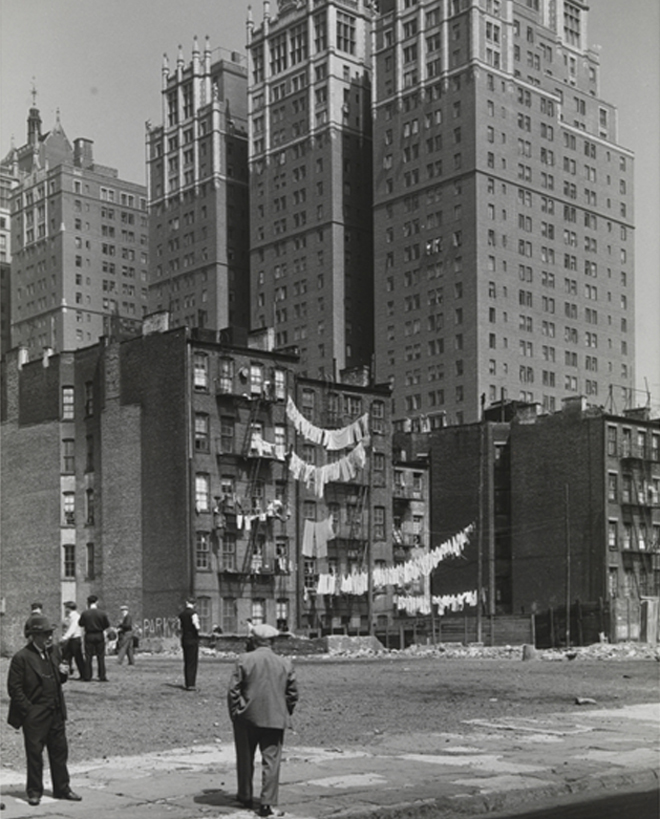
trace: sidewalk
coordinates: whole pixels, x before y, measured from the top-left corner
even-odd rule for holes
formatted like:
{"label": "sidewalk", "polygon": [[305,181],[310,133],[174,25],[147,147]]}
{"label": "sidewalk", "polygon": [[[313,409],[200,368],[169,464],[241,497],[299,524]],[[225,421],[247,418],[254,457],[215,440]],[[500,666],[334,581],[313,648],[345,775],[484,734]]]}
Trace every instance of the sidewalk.
{"label": "sidewalk", "polygon": [[[377,735],[370,746],[330,749],[295,747],[295,733],[287,734],[281,780],[280,807],[292,819],[309,819],[373,817],[395,819],[419,817],[467,817],[505,810],[518,810],[570,794],[596,792],[601,795],[619,790],[650,790],[658,787],[660,748],[660,703],[603,710],[576,707],[572,715],[547,715],[537,720],[510,718],[493,721],[471,720],[472,731],[461,734],[434,733]],[[96,819],[162,819],[217,819],[246,819],[256,814],[237,807],[233,746],[228,736],[226,742],[130,757],[114,757],[71,766],[72,788],[83,797],[82,803],[67,803],[44,796],[40,807],[30,808],[24,798],[24,772],[2,768],[2,819],[18,817],[92,817]],[[46,769],[47,794],[51,785]],[[254,778],[258,793],[259,770]]]}

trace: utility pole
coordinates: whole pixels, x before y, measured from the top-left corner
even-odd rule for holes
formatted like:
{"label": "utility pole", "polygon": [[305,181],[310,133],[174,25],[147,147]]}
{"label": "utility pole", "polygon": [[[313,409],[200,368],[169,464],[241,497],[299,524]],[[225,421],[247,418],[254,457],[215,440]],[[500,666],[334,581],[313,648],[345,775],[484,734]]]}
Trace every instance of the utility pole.
{"label": "utility pole", "polygon": [[566,552],[566,628],[565,632],[566,648],[570,648],[570,606],[571,592],[570,588],[571,582],[571,557],[570,534],[570,516],[569,493],[569,486],[565,483],[565,530]]}
{"label": "utility pole", "polygon": [[482,419],[479,426],[479,455],[478,478],[478,536],[477,547],[478,551],[477,556],[477,609],[476,620],[477,642],[482,642],[483,623],[482,620],[482,597],[483,575],[483,543],[484,539],[483,535],[484,523],[484,490],[483,486],[484,480],[484,439],[485,425],[483,419],[483,402],[482,404]]}

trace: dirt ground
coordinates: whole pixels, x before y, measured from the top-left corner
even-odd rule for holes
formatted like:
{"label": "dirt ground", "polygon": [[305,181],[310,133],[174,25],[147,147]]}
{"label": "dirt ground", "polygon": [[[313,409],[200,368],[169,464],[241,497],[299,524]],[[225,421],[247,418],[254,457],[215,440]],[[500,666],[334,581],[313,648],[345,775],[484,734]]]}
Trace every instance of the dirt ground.
{"label": "dirt ground", "polygon": [[[338,748],[358,743],[378,743],[383,736],[408,732],[471,732],[464,720],[507,716],[538,717],[544,714],[656,701],[660,700],[660,665],[654,658],[625,660],[566,659],[522,661],[517,651],[509,659],[449,658],[440,654],[421,656],[403,653],[376,657],[318,657],[294,659],[301,697],[286,744]],[[137,654],[135,667],[119,666],[115,657],[107,657],[109,683],[70,681],[64,686],[70,718],[67,729],[71,762],[116,755],[126,755],[191,745],[231,741],[225,695],[234,660],[228,657],[200,656],[197,692],[186,692],[182,686],[182,656]],[[1,658],[0,673],[3,681],[0,696],[0,756],[3,766],[21,769],[24,765],[22,735],[6,725],[8,704],[6,681],[9,659]],[[595,699],[598,705],[576,706],[576,697]]]}

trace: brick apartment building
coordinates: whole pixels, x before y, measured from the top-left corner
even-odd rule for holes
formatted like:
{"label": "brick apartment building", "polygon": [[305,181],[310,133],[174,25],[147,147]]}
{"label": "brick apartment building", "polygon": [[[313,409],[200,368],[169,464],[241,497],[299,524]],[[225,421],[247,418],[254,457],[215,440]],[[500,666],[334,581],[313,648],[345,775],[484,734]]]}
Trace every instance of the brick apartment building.
{"label": "brick apartment building", "polygon": [[249,324],[249,258],[247,132],[247,75],[244,56],[219,49],[212,50],[207,37],[202,53],[195,37],[191,62],[186,65],[180,48],[175,67],[171,70],[166,56],[162,68],[162,124],[155,126],[147,125],[147,167],[150,213],[149,241],[152,264],[149,283],[149,312],[170,310],[172,326],[184,325],[215,330],[231,327],[247,331]]}
{"label": "brick apartment building", "polygon": [[423,428],[478,421],[482,395],[489,403],[504,398],[540,403],[548,411],[558,410],[565,395],[583,394],[600,404],[612,386],[617,401],[631,407],[634,382],[634,295],[633,155],[617,142],[617,113],[599,94],[599,55],[589,47],[586,4],[569,0],[384,0],[375,19],[374,89],[375,381],[395,383],[394,422]]}
{"label": "brick apartment building", "polygon": [[13,185],[9,193],[11,241],[11,347],[25,346],[30,358],[40,357],[44,348],[62,352],[94,344],[101,335],[138,335],[147,306],[148,236],[145,187],[119,178],[117,170],[97,163],[93,156],[93,141],[81,137],[70,143],[58,118],[52,130],[42,134],[40,111],[34,106],[29,110],[26,145],[11,149],[1,164],[3,180],[9,176]]}
{"label": "brick apartment building", "polygon": [[474,538],[465,554],[466,560],[434,579],[433,594],[453,593],[476,585],[480,571],[487,614],[532,613],[565,607],[567,591],[571,602],[607,602],[612,613],[611,638],[639,637],[639,605],[643,599],[660,597],[660,421],[650,419],[646,410],[626,411],[620,416],[586,404],[585,398],[569,399],[559,413],[539,414],[535,406],[507,407],[490,409],[482,423],[438,430],[429,436],[433,480],[431,498],[432,530],[452,530],[470,519],[483,521],[482,536]]}
{"label": "brick apartment building", "polygon": [[[303,626],[316,633],[369,632],[371,622],[375,628],[383,628],[392,623],[392,588],[374,588],[371,579],[374,568],[394,563],[391,426],[389,388],[370,388],[363,369],[347,374],[342,384],[301,377],[297,380],[295,402],[305,420],[317,428],[342,429],[368,414],[368,437],[364,438],[368,461],[350,482],[330,475],[321,496],[302,479],[295,483],[295,505],[300,516],[298,535],[304,542],[306,527],[313,523],[318,527],[331,520],[333,535],[320,555],[304,554],[298,578],[298,590]],[[345,459],[345,450],[337,450],[296,433],[293,449],[303,462],[325,469]],[[368,576],[365,589],[358,586],[341,591],[333,578],[348,575],[352,577],[362,571]],[[324,578],[332,582],[332,586],[325,587],[319,582]],[[401,562],[411,554],[407,551],[396,558]]]}
{"label": "brick apartment building", "polygon": [[[64,600],[75,599],[81,606],[89,593],[97,593],[112,619],[126,601],[148,637],[174,634],[179,607],[186,595],[195,594],[204,631],[243,632],[247,618],[275,623],[282,629],[362,633],[392,620],[392,593],[367,594],[365,589],[329,596],[318,592],[318,576],[359,571],[392,560],[392,507],[389,390],[368,388],[356,380],[335,384],[297,378],[295,356],[270,350],[269,333],[252,335],[249,346],[234,346],[226,333],[184,327],[161,331],[157,316],[145,322],[146,335],[121,342],[103,339],[96,345],[27,362],[21,350],[12,351],[5,360],[2,385],[2,493],[3,569],[1,584],[3,652],[21,643],[23,622],[32,599],[43,598],[46,613],[57,621]],[[359,438],[365,457],[349,470],[353,445],[343,438],[339,449],[308,442],[308,425],[328,424],[330,429],[352,428],[366,414]],[[331,517],[335,531],[325,552],[302,553],[305,527],[318,528]],[[324,479],[320,493],[291,472],[292,453]],[[289,399],[306,422],[292,426]]]}

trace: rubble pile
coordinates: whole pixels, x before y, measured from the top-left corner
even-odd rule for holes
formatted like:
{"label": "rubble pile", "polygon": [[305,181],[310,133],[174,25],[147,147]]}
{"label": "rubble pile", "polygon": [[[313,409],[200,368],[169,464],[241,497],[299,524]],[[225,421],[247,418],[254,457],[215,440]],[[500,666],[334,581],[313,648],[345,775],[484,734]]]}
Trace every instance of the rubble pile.
{"label": "rubble pile", "polygon": [[[488,646],[477,643],[466,644],[458,643],[414,644],[404,649],[387,649],[372,638],[343,638],[329,646],[327,653],[314,654],[315,658],[327,660],[340,659],[408,658],[469,659],[522,660],[525,650],[525,645]],[[586,646],[555,649],[536,649],[533,653],[534,658],[542,661],[561,662],[580,660],[623,661],[630,660],[655,660],[660,662],[660,646],[653,644],[626,642],[614,644],[603,642]],[[203,647],[199,650],[201,655],[233,660],[239,653]],[[173,656],[181,653],[180,646],[174,645],[159,653],[163,656]],[[299,659],[308,655],[304,652],[299,653],[294,650],[290,655]]]}

